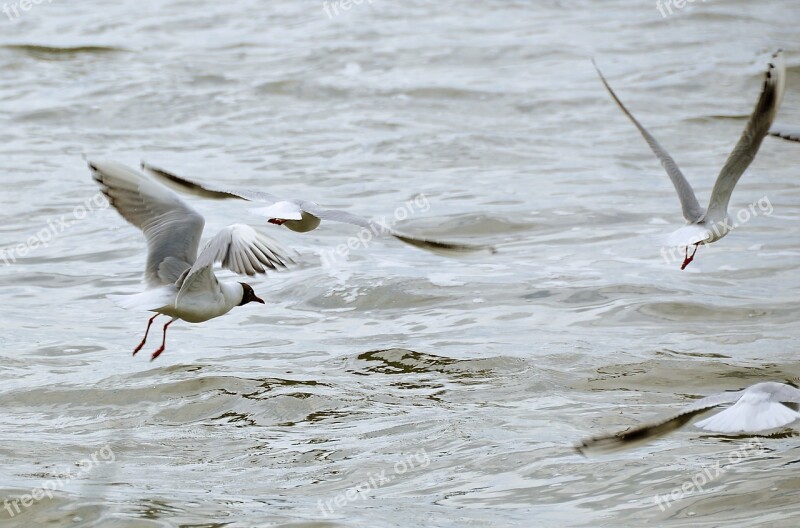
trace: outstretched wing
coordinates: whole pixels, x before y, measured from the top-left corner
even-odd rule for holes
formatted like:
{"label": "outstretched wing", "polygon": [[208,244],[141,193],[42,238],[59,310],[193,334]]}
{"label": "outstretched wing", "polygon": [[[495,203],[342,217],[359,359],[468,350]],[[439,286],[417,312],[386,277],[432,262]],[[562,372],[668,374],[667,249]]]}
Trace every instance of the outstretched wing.
{"label": "outstretched wing", "polygon": [[716,181],[712,192],[708,210],[711,217],[722,217],[726,214],[730,198],[734,188],[742,175],[754,159],[764,138],[767,134],[772,124],[783,99],[786,73],[782,52],[778,51],[773,56],[764,77],[762,90],[753,112],[737,144],[729,156]]}
{"label": "outstretched wing", "polygon": [[124,165],[109,161],[89,161],[89,167],[94,178],[109,201],[126,220],[142,230],[147,241],[148,253],[145,274],[146,284],[151,287],[174,283],[195,261],[204,223],[203,217],[183,202],[175,193],[153,181],[141,173]]}
{"label": "outstretched wing", "polygon": [[796,388],[785,384],[772,382],[766,382],[754,385],[745,390],[741,398],[732,406],[710,417],[696,423],[696,427],[710,431],[722,433],[751,433],[764,431],[784,426],[789,424],[800,418],[800,413],[788,407],[784,403],[800,403],[800,391]]}
{"label": "outstretched wing", "polygon": [[282,200],[276,196],[269,193],[259,191],[239,190],[233,190],[210,187],[176,175],[175,174],[153,166],[142,161],[141,165],[144,170],[155,179],[167,186],[182,193],[189,194],[208,199],[238,199],[271,204]]}
{"label": "outstretched wing", "polygon": [[800,413],[779,402],[762,400],[749,402],[745,396],[734,405],[710,417],[700,421],[694,425],[698,428],[717,433],[754,433],[777,428],[790,424],[800,418]]}
{"label": "outstretched wing", "polygon": [[[240,199],[267,204],[271,208],[262,208],[257,211],[259,215],[288,220],[302,220],[298,208],[321,220],[347,223],[370,230],[375,235],[388,234],[404,242],[424,249],[460,252],[493,249],[479,246],[446,242],[416,237],[396,232],[388,227],[354,214],[338,210],[326,209],[312,202],[298,199],[294,200],[284,200],[266,192],[247,190],[232,190],[209,187],[176,175],[142,162],[142,167],[157,180],[178,191],[209,199]],[[317,226],[312,221],[310,230]],[[300,229],[301,232],[309,229]]]}
{"label": "outstretched wing", "polygon": [[323,220],[345,223],[357,226],[372,232],[373,235],[390,235],[405,243],[424,249],[458,252],[480,251],[485,249],[494,250],[483,246],[446,242],[407,235],[399,232],[381,223],[345,211],[328,209],[323,208],[311,202],[304,201],[299,204],[305,211]]}
{"label": "outstretched wing", "polygon": [[313,215],[322,220],[344,223],[354,225],[372,231],[375,235],[386,234],[393,233],[389,227],[378,222],[373,221],[361,216],[344,211],[324,208],[312,202],[306,201],[301,201],[298,205],[305,211]]}
{"label": "outstretched wing", "polygon": [[219,261],[222,267],[238,274],[251,275],[266,273],[266,268],[272,269],[285,268],[292,261],[278,245],[270,238],[258,232],[251,227],[243,224],[233,224],[223,229],[213,238],[209,242],[201,252],[189,273],[190,275],[201,268],[212,266]]}
{"label": "outstretched wing", "polygon": [[681,203],[684,218],[689,222],[695,222],[701,219],[705,212],[699,204],[691,185],[682,173],[674,160],[660,144],[639,122],[628,110],[617,96],[593,59],[593,63],[598,74],[606,89],[622,111],[636,127],[659,160],[669,176],[678,195]]}
{"label": "outstretched wing", "polygon": [[249,226],[241,224],[233,224],[223,229],[207,243],[195,262],[179,283],[180,291],[175,302],[179,304],[186,297],[192,295],[213,295],[217,303],[222,303],[223,299],[217,279],[213,272],[214,264],[220,262],[222,267],[239,274],[252,275],[259,273],[266,273],[266,268],[272,269],[285,268],[292,261],[274,241]]}
{"label": "outstretched wing", "polygon": [[584,440],[576,448],[579,452],[584,453],[588,451],[606,452],[624,448],[649,441],[667,434],[681,427],[687,423],[694,417],[718,405],[737,401],[745,391],[736,391],[709,396],[698,400],[687,406],[678,413],[661,421],[643,425],[617,433]]}

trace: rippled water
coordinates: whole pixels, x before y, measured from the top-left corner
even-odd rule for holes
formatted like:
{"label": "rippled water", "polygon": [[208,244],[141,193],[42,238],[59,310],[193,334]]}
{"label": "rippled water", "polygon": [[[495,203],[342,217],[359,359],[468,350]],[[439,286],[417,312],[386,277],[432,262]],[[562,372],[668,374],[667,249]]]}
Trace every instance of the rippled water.
{"label": "rippled water", "polygon": [[[0,216],[0,247],[12,248],[37,235],[51,240],[0,264],[2,362],[0,373],[0,498],[17,499],[44,485],[56,491],[13,514],[0,508],[1,526],[488,526],[795,525],[800,491],[797,439],[789,435],[764,439],[765,453],[730,462],[748,439],[701,434],[691,428],[620,454],[583,458],[570,448],[579,439],[654,418],[697,396],[800,375],[797,355],[800,190],[798,146],[770,138],[733,195],[733,212],[767,197],[774,209],[701,253],[685,273],[663,259],[651,238],[682,223],[671,185],[637,133],[606,95],[588,59],[594,55],[623,100],[675,156],[704,199],[751,110],[769,52],[785,47],[790,87],[780,117],[791,124],[800,121],[800,5],[793,1],[722,0],[691,4],[663,19],[653,1],[472,2],[366,1],[329,18],[320,2],[120,1],[36,4],[13,21],[0,14]],[[263,188],[374,216],[388,215],[422,192],[431,205],[397,224],[405,231],[497,247],[497,254],[436,255],[384,239],[329,266],[319,256],[355,233],[347,226],[330,224],[303,236],[270,226],[262,227],[298,253],[296,268],[254,282],[268,306],[249,306],[202,325],[174,324],[166,353],[156,362],[131,354],[148,316],[119,310],[104,295],[136,290],[143,266],[144,238],[113,211],[97,207],[83,154],[135,164],[142,158],[203,180]],[[194,201],[212,232],[233,221],[258,221],[235,204]],[[660,508],[653,502],[719,462],[724,470],[709,484]],[[82,203],[90,210],[82,220],[73,215]]]}

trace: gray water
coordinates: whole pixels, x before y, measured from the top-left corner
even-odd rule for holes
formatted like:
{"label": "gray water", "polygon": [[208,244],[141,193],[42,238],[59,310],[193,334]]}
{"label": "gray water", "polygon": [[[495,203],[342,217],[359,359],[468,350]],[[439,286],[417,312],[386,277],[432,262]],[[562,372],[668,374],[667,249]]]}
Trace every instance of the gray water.
{"label": "gray water", "polygon": [[[663,169],[599,83],[589,58],[594,56],[623,100],[674,155],[703,201],[753,107],[769,54],[784,47],[789,75],[781,121],[800,122],[800,5],[793,1],[722,0],[691,3],[663,18],[653,1],[366,1],[328,16],[319,1],[97,1],[77,3],[56,0],[32,5],[13,20],[0,14],[0,247],[7,248],[0,266],[0,500],[2,527],[503,526],[795,526],[800,507],[799,447],[792,433],[760,439],[765,449],[739,457],[752,438],[703,434],[690,427],[649,444],[614,454],[584,458],[571,449],[577,441],[667,415],[692,397],[800,376],[797,354],[800,249],[800,145],[769,138],[733,195],[732,213],[767,199],[770,205],[718,244],[702,249],[686,272],[662,257],[654,238],[682,224],[678,202]],[[144,261],[144,238],[112,209],[100,207],[83,155],[136,164],[143,159],[201,180],[269,190],[378,218],[406,208],[396,227],[410,233],[496,247],[496,254],[440,255],[381,238],[330,264],[319,258],[358,231],[332,223],[304,236],[264,223],[238,204],[188,199],[207,219],[207,235],[234,221],[255,224],[295,252],[296,267],[250,281],[268,305],[249,305],[204,325],[173,324],[164,356],[149,363],[158,333],[141,355],[130,357],[149,316],[119,309],[104,296],[138,290]],[[717,464],[712,481],[657,506],[656,501]],[[408,201],[423,196],[430,207],[408,209]]]}

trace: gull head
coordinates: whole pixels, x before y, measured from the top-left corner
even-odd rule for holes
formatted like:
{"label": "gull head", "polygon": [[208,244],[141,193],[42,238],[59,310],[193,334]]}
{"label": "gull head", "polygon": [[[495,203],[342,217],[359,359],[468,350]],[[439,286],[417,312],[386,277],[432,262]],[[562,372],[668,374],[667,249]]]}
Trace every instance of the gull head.
{"label": "gull head", "polygon": [[257,302],[262,304],[266,304],[264,300],[256,296],[256,295],[253,289],[249,284],[245,283],[240,283],[242,287],[243,293],[242,299],[238,306],[242,306],[251,302]]}

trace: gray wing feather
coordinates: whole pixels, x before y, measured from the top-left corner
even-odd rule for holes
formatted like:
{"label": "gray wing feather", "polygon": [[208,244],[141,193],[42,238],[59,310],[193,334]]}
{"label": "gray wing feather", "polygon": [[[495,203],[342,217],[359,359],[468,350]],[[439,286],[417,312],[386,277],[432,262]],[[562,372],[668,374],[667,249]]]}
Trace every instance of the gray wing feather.
{"label": "gray wing feather", "polygon": [[770,129],[782,101],[785,87],[785,67],[782,54],[780,50],[773,56],[764,77],[762,90],[753,112],[738,142],[729,156],[718,177],[713,188],[709,205],[709,212],[713,211],[715,216],[723,216],[727,211],[729,201],[734,188],[742,175],[754,159],[764,138]]}
{"label": "gray wing feather", "polygon": [[372,231],[376,234],[391,234],[391,229],[381,223],[370,220],[364,217],[340,210],[326,209],[312,202],[304,201],[297,202],[297,204],[305,211],[323,220],[345,223],[358,226]]}
{"label": "gray wing feather", "polygon": [[174,193],[127,166],[109,161],[90,161],[89,166],[94,178],[109,201],[128,222],[142,230],[147,241],[148,253],[144,279],[149,287],[174,283],[195,261],[204,223],[203,217],[183,202]]}
{"label": "gray wing feather", "polygon": [[447,242],[412,236],[398,232],[382,223],[374,221],[358,215],[339,210],[325,209],[311,202],[302,201],[296,203],[305,211],[323,220],[339,222],[355,225],[370,231],[375,235],[389,235],[410,245],[430,250],[439,250],[456,252],[477,251],[487,249],[493,252],[494,248],[489,247]]}
{"label": "gray wing feather", "polygon": [[653,152],[658,158],[669,176],[678,195],[681,203],[684,218],[690,222],[695,222],[701,219],[705,213],[700,205],[690,184],[678,167],[675,161],[660,144],[639,122],[628,110],[614,92],[597,65],[593,60],[594,65],[600,78],[608,92],[623,112],[637,128]]}
{"label": "gray wing feather", "polygon": [[266,273],[266,268],[272,269],[285,268],[292,261],[274,241],[249,226],[241,224],[234,224],[223,229],[213,238],[209,242],[200,254],[189,272],[190,276],[219,262],[223,268],[228,269],[238,274],[251,275]]}
{"label": "gray wing feather", "polygon": [[143,161],[141,164],[144,170],[155,179],[167,186],[177,191],[187,194],[209,199],[240,199],[249,201],[260,202],[271,204],[282,200],[281,199],[269,193],[259,191],[239,190],[231,190],[207,186],[180,176],[149,164]]}
{"label": "gray wing feather", "polygon": [[288,201],[298,205],[302,209],[321,220],[325,220],[355,225],[371,231],[375,235],[390,235],[406,243],[425,249],[440,250],[457,252],[472,251],[487,249],[493,251],[493,248],[445,242],[411,236],[397,232],[382,224],[354,214],[339,210],[326,209],[312,202],[301,200],[285,200],[266,192],[247,190],[232,190],[209,187],[176,175],[164,170],[142,162],[143,169],[160,182],[172,188],[181,192],[205,198],[216,199],[241,199],[249,201],[271,204],[282,201]]}

